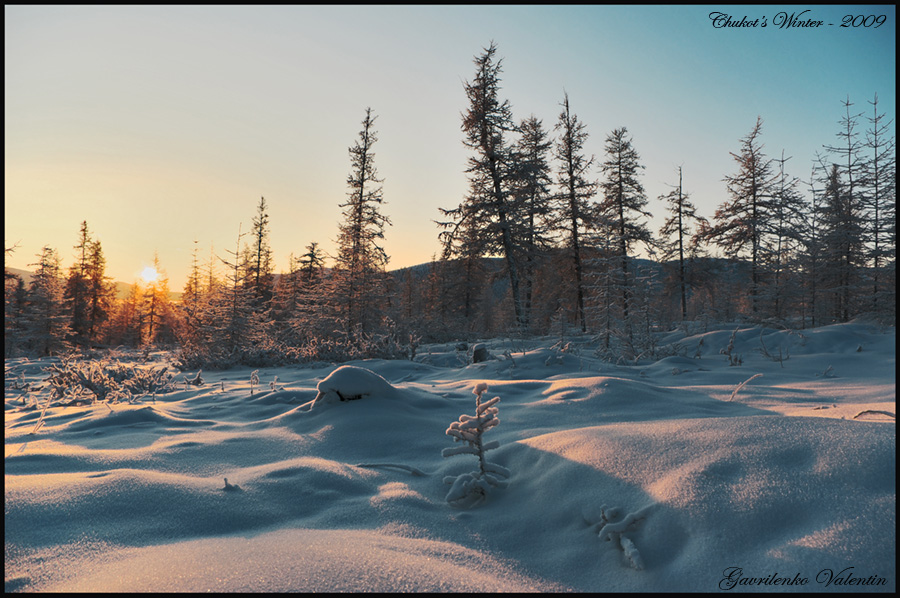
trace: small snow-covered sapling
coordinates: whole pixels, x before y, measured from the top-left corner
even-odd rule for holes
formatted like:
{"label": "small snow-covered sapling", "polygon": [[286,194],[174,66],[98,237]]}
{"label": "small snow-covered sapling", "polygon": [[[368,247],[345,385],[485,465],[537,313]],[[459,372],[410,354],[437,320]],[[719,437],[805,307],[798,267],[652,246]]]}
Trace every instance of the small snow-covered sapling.
{"label": "small snow-covered sapling", "polygon": [[482,438],[484,433],[499,424],[498,409],[495,405],[500,401],[499,396],[482,403],[482,396],[487,390],[487,384],[482,382],[477,384],[473,392],[476,396],[476,412],[474,416],[464,414],[446,430],[446,434],[454,438],[454,442],[463,442],[465,446],[445,448],[442,452],[443,458],[461,454],[473,454],[479,458],[479,470],[457,476],[448,476],[443,479],[445,483],[452,486],[445,499],[453,506],[463,508],[474,506],[481,502],[491,487],[505,487],[510,473],[506,468],[486,460],[484,452],[499,447],[498,441],[484,442]]}
{"label": "small snow-covered sapling", "polygon": [[647,517],[649,506],[637,511],[620,516],[622,509],[616,507],[610,508],[605,505],[600,508],[601,519],[598,525],[598,537],[604,541],[612,541],[622,552],[629,565],[636,570],[641,570],[645,567],[642,558],[632,540],[624,535],[627,531],[634,531],[640,521]]}
{"label": "small snow-covered sapling", "polygon": [[738,366],[742,365],[742,356],[733,354],[735,346],[735,339],[738,328],[735,328],[730,338],[728,346],[725,348],[720,350],[720,354],[725,355],[728,359],[730,366]]}

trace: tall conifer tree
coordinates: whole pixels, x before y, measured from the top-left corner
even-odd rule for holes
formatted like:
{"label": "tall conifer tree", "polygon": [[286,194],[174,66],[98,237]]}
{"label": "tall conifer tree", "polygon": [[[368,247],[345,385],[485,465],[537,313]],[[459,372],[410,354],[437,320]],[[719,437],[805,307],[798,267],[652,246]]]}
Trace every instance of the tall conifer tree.
{"label": "tall conifer tree", "polygon": [[797,188],[800,179],[788,175],[784,167],[790,158],[785,158],[782,150],[782,158],[775,160],[778,172],[773,181],[771,194],[769,226],[762,244],[764,261],[771,272],[768,296],[771,302],[772,314],[779,321],[784,315],[784,308],[789,296],[795,292],[796,282],[792,270],[795,264],[794,257],[801,241],[802,215],[804,208],[804,201]]}
{"label": "tall conifer tree", "polygon": [[272,253],[269,242],[269,221],[268,208],[265,198],[262,196],[257,207],[257,212],[252,221],[250,240],[251,245],[249,258],[247,262],[247,284],[252,286],[255,307],[260,310],[272,297]]}
{"label": "tall conifer tree", "polygon": [[748,135],[741,140],[741,148],[739,154],[731,153],[738,166],[738,173],[725,178],[730,198],[716,210],[713,223],[705,232],[706,240],[713,242],[722,248],[728,256],[733,258],[744,257],[749,250],[751,265],[751,281],[750,296],[752,314],[757,315],[760,281],[762,240],[771,216],[770,206],[772,177],[771,160],[766,157],[759,140],[763,121],[759,116],[756,123]]}
{"label": "tall conifer tree", "polygon": [[100,241],[95,239],[90,245],[90,250],[88,258],[87,284],[88,288],[88,338],[92,341],[99,339],[102,326],[108,321],[115,299],[115,286],[111,279],[105,275],[106,262]]}
{"label": "tall conifer tree", "polygon": [[584,144],[588,137],[585,125],[570,110],[568,95],[565,95],[556,129],[559,133],[555,148],[554,156],[558,163],[557,181],[559,188],[559,225],[565,232],[565,246],[573,263],[576,318],[582,332],[586,332],[584,296],[583,254],[587,230],[595,225],[592,216],[594,210],[589,202],[597,192],[597,181],[588,180],[588,173],[594,162],[594,156],[584,156]]}
{"label": "tall conifer tree", "polygon": [[350,340],[356,339],[357,334],[371,332],[379,323],[381,314],[385,306],[385,271],[389,258],[382,245],[385,227],[391,224],[390,219],[382,214],[380,208],[383,203],[382,186],[375,167],[373,147],[377,139],[371,107],[367,108],[357,142],[349,148],[351,163],[351,172],[347,180],[349,188],[347,201],[342,204],[344,220],[339,226],[338,248],[333,279],[334,287],[332,292],[336,302],[340,305],[339,319]]}
{"label": "tall conifer tree", "polygon": [[885,121],[885,114],[878,111],[878,98],[877,93],[872,101],[873,115],[868,118],[871,127],[866,130],[865,148],[870,151],[866,163],[867,177],[865,209],[869,233],[866,253],[872,267],[873,297],[873,311],[877,314],[884,314],[895,317],[896,292],[891,274],[895,274],[896,246],[896,170],[895,139],[890,133],[893,119]]}
{"label": "tall conifer tree", "polygon": [[516,324],[521,330],[528,326],[521,289],[521,243],[515,234],[522,224],[515,219],[521,214],[514,192],[518,167],[515,144],[510,141],[509,134],[518,130],[513,120],[509,101],[499,99],[501,65],[503,60],[496,59],[496,45],[492,43],[483,53],[475,58],[476,74],[473,81],[464,83],[469,106],[463,117],[464,145],[473,151],[467,170],[470,187],[469,193],[457,209],[440,211],[452,221],[440,223],[445,230],[440,234],[446,254],[462,256],[493,254],[503,256],[509,279]]}
{"label": "tall conifer tree", "polygon": [[57,355],[69,347],[67,339],[70,333],[70,319],[66,313],[64,301],[64,283],[61,273],[60,259],[56,250],[45,245],[39,257],[39,261],[29,266],[37,266],[31,281],[24,315],[25,325],[25,345],[34,353],[40,356]]}
{"label": "tall conifer tree", "polygon": [[682,322],[687,316],[687,299],[686,252],[691,244],[692,232],[691,221],[698,223],[702,226],[707,220],[696,213],[696,209],[689,198],[689,194],[683,191],[682,168],[678,168],[679,179],[677,187],[659,199],[667,203],[667,210],[670,215],[659,231],[662,252],[660,257],[665,262],[677,259],[678,267],[678,283]]}
{"label": "tall conifer tree", "polygon": [[646,210],[647,200],[643,186],[639,179],[640,171],[644,168],[640,163],[639,155],[633,146],[626,127],[614,129],[606,139],[606,159],[600,167],[606,178],[601,184],[604,194],[600,207],[601,216],[609,222],[619,262],[620,276],[619,283],[623,322],[625,326],[625,337],[630,345],[633,341],[633,336],[629,310],[633,284],[629,275],[629,250],[637,242],[651,243],[652,238],[646,222],[642,218],[651,216]]}
{"label": "tall conifer tree", "polygon": [[553,247],[553,233],[555,212],[553,204],[553,196],[550,190],[552,179],[548,159],[552,143],[543,127],[542,121],[532,115],[521,122],[520,127],[521,135],[516,149],[518,156],[517,184],[515,190],[517,197],[516,201],[521,211],[521,230],[517,233],[521,240],[524,261],[523,268],[524,287],[523,308],[525,320],[531,325],[532,300],[536,271],[541,261]]}
{"label": "tall conifer tree", "polygon": [[858,123],[862,113],[852,113],[851,108],[854,104],[848,98],[843,103],[846,112],[839,122],[838,144],[825,146],[834,166],[828,173],[825,196],[829,223],[829,251],[832,258],[831,262],[839,274],[837,282],[839,290],[838,306],[836,316],[843,322],[849,321],[857,289],[860,283],[860,268],[864,259],[865,228],[863,223],[865,198],[866,166],[862,153],[863,143],[859,138]]}
{"label": "tall conifer tree", "polygon": [[89,343],[89,321],[88,262],[91,242],[91,238],[86,221],[82,221],[80,229],[78,243],[75,247],[76,251],[75,262],[70,268],[65,287],[65,296],[70,317],[70,328],[73,334],[73,341],[79,345],[85,345]]}

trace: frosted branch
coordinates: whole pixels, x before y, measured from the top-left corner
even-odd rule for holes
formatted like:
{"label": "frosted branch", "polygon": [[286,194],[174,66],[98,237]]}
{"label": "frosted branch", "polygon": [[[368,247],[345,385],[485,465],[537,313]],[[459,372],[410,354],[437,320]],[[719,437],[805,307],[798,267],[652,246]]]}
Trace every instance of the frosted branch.
{"label": "frosted branch", "polygon": [[738,392],[747,384],[751,381],[755,379],[763,376],[762,372],[754,375],[748,379],[737,386],[732,393],[729,401],[733,401]]}

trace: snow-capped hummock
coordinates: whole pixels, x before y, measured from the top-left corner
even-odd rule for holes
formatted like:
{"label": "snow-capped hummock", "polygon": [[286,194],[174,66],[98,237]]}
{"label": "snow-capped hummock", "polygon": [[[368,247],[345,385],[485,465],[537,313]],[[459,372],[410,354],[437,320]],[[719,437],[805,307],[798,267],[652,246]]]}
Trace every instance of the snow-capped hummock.
{"label": "snow-capped hummock", "polygon": [[317,385],[318,393],[311,408],[325,404],[359,399],[374,395],[392,395],[396,389],[381,376],[370,370],[355,366],[345,365],[337,368]]}

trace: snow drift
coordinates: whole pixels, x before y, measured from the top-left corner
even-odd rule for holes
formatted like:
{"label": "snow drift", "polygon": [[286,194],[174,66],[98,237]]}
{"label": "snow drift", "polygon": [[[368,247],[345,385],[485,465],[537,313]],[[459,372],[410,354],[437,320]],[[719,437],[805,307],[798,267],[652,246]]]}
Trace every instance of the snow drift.
{"label": "snow drift", "polygon": [[[453,347],[421,347],[418,362],[373,360],[329,367],[262,369],[253,388],[249,369],[203,373],[204,386],[179,385],[171,392],[126,403],[48,407],[35,434],[46,395],[32,389],[44,378],[37,361],[7,360],[8,379],[32,381],[29,391],[8,382],[5,401],[5,579],[7,591],[704,591],[729,589],[828,591],[895,591],[895,333],[853,323],[794,333],[756,328],[740,329],[734,339],[744,365],[733,367],[721,352],[734,329],[664,339],[684,349],[660,361],[615,365],[595,359],[587,341],[561,355],[554,339],[484,341],[494,359],[456,367]],[[505,488],[490,492],[475,508],[452,508],[443,480],[471,472],[477,461],[470,453],[445,459],[441,451],[456,446],[446,432],[450,423],[475,410],[475,390],[485,383],[500,400],[502,423],[490,429],[491,461],[510,474]],[[771,359],[780,346],[789,360]]]}

